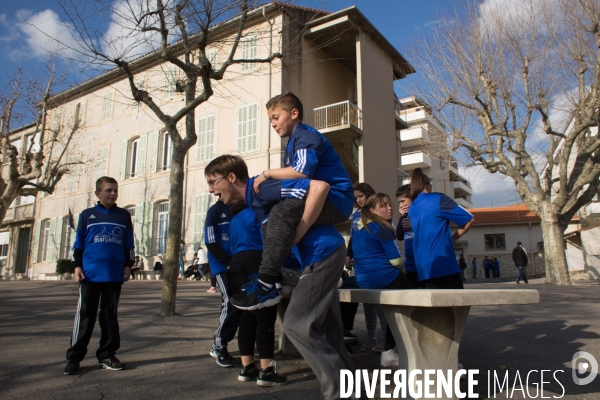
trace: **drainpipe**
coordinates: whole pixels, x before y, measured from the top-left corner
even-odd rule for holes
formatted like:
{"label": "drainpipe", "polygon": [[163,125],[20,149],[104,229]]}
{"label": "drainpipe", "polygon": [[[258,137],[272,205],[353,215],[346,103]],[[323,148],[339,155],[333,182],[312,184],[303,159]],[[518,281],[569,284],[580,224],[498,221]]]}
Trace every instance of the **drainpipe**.
{"label": "drainpipe", "polygon": [[[273,25],[274,23],[269,20],[266,15],[266,6],[263,6],[262,10],[262,14],[265,20],[270,26],[269,49],[269,57],[272,53],[272,37]],[[270,169],[270,158],[271,138],[270,136],[271,132],[270,130],[271,128],[269,123],[267,123],[267,137],[268,141],[267,146],[267,169]],[[268,79],[268,99],[271,99],[272,95],[272,86],[271,82],[272,74],[272,64],[270,61],[268,67],[269,68]]]}

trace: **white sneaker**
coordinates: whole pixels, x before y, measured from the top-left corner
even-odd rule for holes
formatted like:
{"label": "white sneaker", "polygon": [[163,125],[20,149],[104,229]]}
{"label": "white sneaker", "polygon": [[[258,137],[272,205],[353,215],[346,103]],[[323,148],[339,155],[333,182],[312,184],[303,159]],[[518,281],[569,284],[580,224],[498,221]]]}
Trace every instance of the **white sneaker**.
{"label": "white sneaker", "polygon": [[381,353],[380,364],[383,367],[387,367],[398,366],[399,364],[399,356],[396,350],[394,349],[389,349],[391,350],[384,351]]}

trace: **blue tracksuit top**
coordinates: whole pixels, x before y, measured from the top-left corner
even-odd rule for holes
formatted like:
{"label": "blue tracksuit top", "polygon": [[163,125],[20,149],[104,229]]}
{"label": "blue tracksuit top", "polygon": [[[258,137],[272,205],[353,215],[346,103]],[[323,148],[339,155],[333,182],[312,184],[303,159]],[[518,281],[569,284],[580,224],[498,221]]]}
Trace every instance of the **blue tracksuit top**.
{"label": "blue tracksuit top", "polygon": [[245,197],[246,204],[251,206],[261,224],[266,224],[272,207],[284,199],[291,198],[304,199],[309,188],[310,183],[310,179],[301,179],[267,180],[260,185],[259,194],[253,190],[253,184],[256,176],[251,178],[246,182]]}
{"label": "blue tracksuit top", "polygon": [[260,224],[255,214],[250,207],[246,207],[246,208],[234,216],[232,217],[230,225],[230,249],[232,255],[245,251],[249,251],[254,250],[259,251],[263,251],[262,232]]}
{"label": "blue tracksuit top", "polygon": [[364,289],[378,289],[385,288],[395,280],[400,272],[395,266],[401,262],[401,255],[396,245],[394,231],[373,221],[368,221],[368,231],[363,225],[362,220],[358,221],[358,230],[354,234],[352,241],[352,246],[354,257],[354,266],[357,282],[360,287]]}
{"label": "blue tracksuit top", "polygon": [[[229,234],[230,228],[230,207],[218,200],[214,205],[210,207],[207,213],[205,223],[205,244],[210,244],[215,243],[219,244],[226,254],[231,255]],[[215,276],[220,273],[227,271],[227,267],[220,262],[212,255],[210,251],[207,251],[207,255],[212,276]]]}
{"label": "blue tracksuit top", "polygon": [[[302,271],[306,267],[312,264],[323,260],[329,256],[343,244],[345,243],[343,238],[333,225],[313,225],[308,230],[301,240],[292,249],[302,267]],[[340,273],[341,273],[343,265],[340,265]]]}
{"label": "blue tracksuit top", "polygon": [[450,221],[461,227],[467,224],[474,216],[457,204],[453,199],[442,193],[420,193],[408,209],[408,214],[414,233],[413,246],[416,264],[420,281],[433,278],[455,274],[460,272],[456,258],[450,225]]}
{"label": "blue tracksuit top", "polygon": [[133,259],[134,239],[131,215],[127,210],[116,206],[107,209],[100,205],[81,211],[77,227],[75,242],[73,248],[75,250],[83,250],[82,269],[86,281],[93,282],[124,282],[123,270],[126,265],[132,265]]}
{"label": "blue tracksuit top", "polygon": [[349,218],[352,212],[354,201],[354,193],[351,181],[347,172],[333,146],[323,135],[313,128],[300,122],[296,127],[286,147],[284,158],[284,166],[291,167],[311,179],[325,181],[331,186],[327,197],[345,217]]}

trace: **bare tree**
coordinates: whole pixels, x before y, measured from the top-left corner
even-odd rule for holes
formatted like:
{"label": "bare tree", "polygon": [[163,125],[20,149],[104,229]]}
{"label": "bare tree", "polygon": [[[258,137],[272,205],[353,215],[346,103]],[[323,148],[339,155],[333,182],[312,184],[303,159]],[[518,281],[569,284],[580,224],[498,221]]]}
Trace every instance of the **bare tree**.
{"label": "bare tree", "polygon": [[[0,184],[0,223],[4,220],[9,206],[20,196],[35,196],[40,192],[52,194],[61,178],[74,166],[75,162],[66,159],[67,153],[73,137],[80,127],[79,110],[79,105],[77,105],[72,123],[68,126],[61,123],[51,124],[47,123],[47,111],[50,107],[51,90],[56,82],[55,62],[48,62],[49,78],[44,88],[40,89],[36,81],[23,82],[23,73],[20,68],[14,78],[10,80],[6,86],[6,92],[0,94],[0,106],[2,114],[0,118],[1,129],[0,142],[1,157],[0,162],[1,169]],[[21,103],[25,103],[24,108],[34,107],[37,111],[37,115],[32,132],[27,143],[22,143],[19,149],[14,144],[15,140],[11,133],[11,124],[22,119],[16,109]]]}
{"label": "bare tree", "polygon": [[492,173],[500,173],[512,179],[522,200],[541,220],[544,242],[547,282],[567,285],[571,283],[566,260],[563,236],[568,224],[579,209],[592,200],[600,185],[600,137],[597,133],[600,103],[600,4],[595,0],[561,0],[547,1],[526,0],[506,2],[467,3],[464,10],[440,19],[430,40],[421,39],[412,49],[412,57],[425,82],[414,88],[418,95],[430,103],[448,130],[448,141],[452,150],[462,154],[467,165],[480,166]]}
{"label": "bare tree", "polygon": [[[142,104],[154,114],[163,125],[163,130],[169,134],[173,147],[170,175],[170,207],[165,269],[163,276],[163,288],[160,315],[165,316],[174,316],[178,269],[178,261],[183,219],[182,211],[183,199],[184,162],[187,152],[197,141],[194,109],[212,97],[214,83],[224,79],[227,69],[232,65],[244,63],[268,63],[283,56],[277,51],[264,58],[244,55],[240,58],[238,48],[247,34],[249,11],[259,3],[246,0],[127,0],[119,2],[100,0],[77,2],[70,0],[55,0],[62,8],[76,39],[76,43],[60,41],[76,61],[87,66],[117,66],[123,79],[127,79],[133,100]],[[152,98],[152,88],[137,79],[145,70],[134,59],[143,54],[154,56],[156,64],[160,64],[168,70],[173,69],[174,90],[184,94],[185,104],[176,110],[172,105],[161,104]],[[212,64],[207,54],[208,48],[218,46],[227,53],[226,59],[218,66]],[[234,35],[220,36],[213,28],[224,24],[237,25]],[[107,39],[105,31],[106,24],[110,25],[117,34]],[[178,123],[185,118],[185,128],[180,131]],[[258,9],[253,16],[263,18]]]}

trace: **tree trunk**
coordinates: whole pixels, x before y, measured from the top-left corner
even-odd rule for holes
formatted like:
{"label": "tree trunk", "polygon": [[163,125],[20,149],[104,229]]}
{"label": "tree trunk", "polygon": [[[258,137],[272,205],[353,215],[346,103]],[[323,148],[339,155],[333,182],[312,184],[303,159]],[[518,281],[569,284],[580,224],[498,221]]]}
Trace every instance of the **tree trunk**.
{"label": "tree trunk", "polygon": [[544,242],[544,250],[546,269],[546,283],[560,285],[572,285],[571,281],[566,258],[564,236],[564,228],[556,221],[552,221],[548,217],[549,222],[545,222],[546,216],[542,216],[542,220],[541,224]]}
{"label": "tree trunk", "polygon": [[183,211],[183,204],[184,163],[186,152],[178,151],[174,145],[171,165],[170,180],[170,197],[169,222],[165,264],[163,274],[163,286],[160,316],[171,316],[175,315],[176,307],[176,299],[177,279],[179,275],[179,257],[181,236],[184,210]]}

